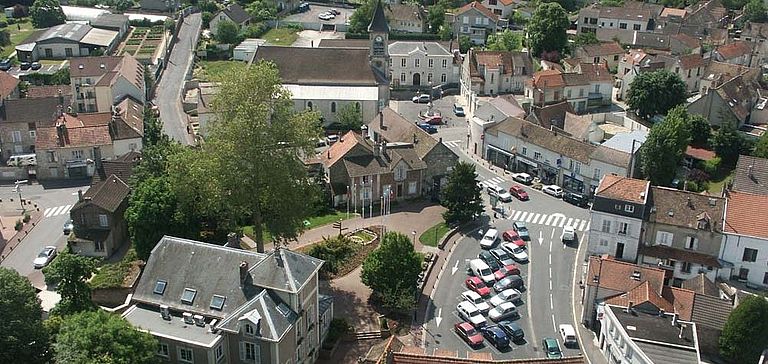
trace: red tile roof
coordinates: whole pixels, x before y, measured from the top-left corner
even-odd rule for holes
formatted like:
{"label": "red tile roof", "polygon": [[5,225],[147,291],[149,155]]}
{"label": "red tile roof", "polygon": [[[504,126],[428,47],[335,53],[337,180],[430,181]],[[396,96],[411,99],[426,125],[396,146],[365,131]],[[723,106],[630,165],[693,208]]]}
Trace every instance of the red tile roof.
{"label": "red tile roof", "polygon": [[108,145],[112,143],[108,125],[101,125],[97,126],[87,126],[68,128],[67,127],[63,142],[59,139],[56,127],[46,127],[37,129],[36,150],[40,151],[58,148],[95,146]]}
{"label": "red tile roof", "polygon": [[349,131],[330,147],[326,152],[323,161],[326,167],[330,167],[340,160],[361,141],[361,137],[357,135],[354,131]]}
{"label": "red tile roof", "polygon": [[712,159],[716,157],[715,152],[702,148],[695,147],[691,146],[688,146],[685,151],[685,155],[695,159],[703,161],[707,161]]}
{"label": "red tile roof", "polygon": [[606,42],[595,44],[581,46],[583,50],[586,55],[591,57],[600,56],[614,55],[619,54],[623,54],[626,52],[619,43],[614,41],[615,42]]}
{"label": "red tile roof", "polygon": [[706,64],[706,62],[702,56],[698,54],[690,54],[679,57],[679,60],[683,69],[692,69],[698,67],[704,67]]}
{"label": "red tile roof", "polygon": [[737,234],[761,238],[768,239],[768,207],[768,195],[758,195],[732,191],[728,193],[728,198],[725,221],[725,227],[724,231]]}
{"label": "red tile roof", "polygon": [[[589,260],[589,272],[586,283],[591,286],[596,286],[622,292],[627,292],[647,281],[650,285],[651,290],[657,294],[661,294],[664,281],[665,272],[663,269],[638,265],[616,260],[609,256],[603,257],[592,256]],[[632,274],[639,272],[639,278],[635,279]],[[598,282],[595,282],[595,277],[597,277]]]}
{"label": "red tile roof", "polygon": [[5,98],[9,96],[17,87],[20,81],[17,78],[10,75],[6,72],[0,70],[0,98]]}
{"label": "red tile roof", "polygon": [[66,85],[48,85],[46,86],[31,86],[27,89],[26,94],[26,98],[56,97],[60,95],[65,96],[72,96],[72,88]]}
{"label": "red tile roof", "polygon": [[463,6],[457,11],[456,15],[459,15],[471,9],[475,9],[477,10],[486,16],[494,20],[494,21],[498,21],[498,16],[489,9],[482,5],[480,2],[474,1]]}
{"label": "red tile roof", "polygon": [[747,42],[736,42],[721,46],[716,49],[716,52],[720,54],[723,58],[727,60],[735,58],[752,52],[752,46]]}
{"label": "red tile roof", "polygon": [[562,73],[556,70],[545,70],[534,73],[532,81],[533,86],[538,88],[561,87],[565,86],[565,82],[562,76]]}
{"label": "red tile roof", "polygon": [[687,321],[691,320],[695,296],[695,292],[686,289],[668,286],[664,286],[662,295],[667,301],[672,303],[674,310],[674,312],[678,314],[680,319]]}
{"label": "red tile roof", "polygon": [[619,200],[638,203],[645,203],[648,191],[649,181],[636,179],[627,177],[609,174],[604,176],[596,190],[595,195],[602,197]]}
{"label": "red tile roof", "polygon": [[662,259],[671,259],[677,261],[682,261],[712,267],[719,268],[723,267],[717,257],[693,251],[678,249],[662,245],[652,245],[648,246],[642,245],[639,250],[639,254],[646,256]]}
{"label": "red tile roof", "polygon": [[649,282],[645,281],[640,285],[625,293],[613,297],[606,300],[606,303],[624,307],[628,307],[630,301],[634,306],[649,303],[658,308],[666,311],[671,312],[673,308],[672,304],[666,300],[658,293],[653,290]]}

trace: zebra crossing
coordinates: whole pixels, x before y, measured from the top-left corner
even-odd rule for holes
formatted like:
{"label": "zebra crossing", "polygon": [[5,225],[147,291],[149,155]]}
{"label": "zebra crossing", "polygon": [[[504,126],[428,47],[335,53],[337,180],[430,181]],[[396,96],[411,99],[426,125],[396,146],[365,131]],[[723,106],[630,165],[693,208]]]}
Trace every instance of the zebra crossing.
{"label": "zebra crossing", "polygon": [[50,207],[45,209],[43,215],[45,217],[51,217],[66,214],[69,212],[73,205],[62,205],[60,206]]}
{"label": "zebra crossing", "polygon": [[460,140],[454,140],[450,141],[443,141],[443,144],[450,148],[455,148],[459,147],[462,141]]}
{"label": "zebra crossing", "polygon": [[487,187],[490,186],[498,187],[498,185],[506,181],[501,177],[495,177],[493,178],[488,179],[481,181],[482,185]]}
{"label": "zebra crossing", "polygon": [[560,213],[546,214],[515,210],[510,210],[507,219],[517,221],[522,221],[528,224],[544,225],[553,227],[562,228],[565,226],[571,226],[577,231],[587,231],[590,227],[590,222],[587,220],[572,218]]}

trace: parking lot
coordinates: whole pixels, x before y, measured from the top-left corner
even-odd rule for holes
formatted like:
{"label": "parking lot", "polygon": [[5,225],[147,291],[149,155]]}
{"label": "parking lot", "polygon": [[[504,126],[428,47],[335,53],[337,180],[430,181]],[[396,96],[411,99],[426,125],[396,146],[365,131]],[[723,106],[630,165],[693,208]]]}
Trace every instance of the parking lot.
{"label": "parking lot", "polygon": [[[354,9],[350,9],[337,7],[317,5],[311,4],[308,12],[292,14],[282,20],[288,22],[314,23],[331,24],[345,24],[354,11]],[[331,9],[337,9],[341,14],[335,16],[335,18],[330,20],[322,20],[317,16]]]}
{"label": "parking lot", "polygon": [[[433,100],[431,110],[434,112],[439,112],[442,116],[443,124],[438,126],[438,128],[445,127],[466,127],[466,118],[454,115],[453,110],[453,104],[457,102],[458,96],[447,96],[443,98]],[[419,115],[431,109],[428,104],[420,103],[415,103],[411,101],[390,101],[390,104],[397,112],[410,121],[415,121],[420,120]]]}
{"label": "parking lot", "polygon": [[51,63],[51,61],[45,62],[40,69],[36,70],[29,69],[25,70],[21,70],[20,65],[14,65],[7,73],[16,77],[19,77],[30,74],[35,73],[51,74],[55,73],[63,68],[68,67],[68,61],[63,61],[56,63]]}

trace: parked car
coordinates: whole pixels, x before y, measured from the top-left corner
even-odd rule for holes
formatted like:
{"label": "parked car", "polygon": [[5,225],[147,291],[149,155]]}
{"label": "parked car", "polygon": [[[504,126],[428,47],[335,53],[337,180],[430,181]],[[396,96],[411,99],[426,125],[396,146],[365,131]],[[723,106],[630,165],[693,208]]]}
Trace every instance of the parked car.
{"label": "parked car", "polygon": [[575,242],[577,237],[576,236],[575,228],[569,225],[565,225],[567,226],[564,226],[563,231],[561,235],[561,240],[565,245]]}
{"label": "parked car", "polygon": [[476,291],[466,290],[461,295],[464,300],[473,303],[478,309],[483,314],[487,314],[491,307],[488,303],[484,301],[482,297]]}
{"label": "parked car", "polygon": [[572,325],[568,324],[559,324],[559,332],[563,341],[563,345],[566,347],[577,347],[578,343],[575,330]]}
{"label": "parked car", "polygon": [[521,276],[517,275],[510,275],[497,282],[493,285],[494,292],[501,292],[510,288],[519,289],[523,287],[524,283]]}
{"label": "parked car", "polygon": [[488,194],[491,196],[496,196],[500,201],[505,202],[511,202],[512,200],[512,195],[505,189],[499,186],[493,185],[491,185],[487,187]]}
{"label": "parked car", "polygon": [[12,68],[13,64],[12,60],[9,58],[7,58],[0,61],[0,70],[4,71],[8,71]]}
{"label": "parked car", "polygon": [[482,250],[478,255],[478,258],[484,261],[493,272],[497,271],[503,266],[497,260],[490,252],[486,250]]}
{"label": "parked car", "polygon": [[458,104],[454,104],[453,107],[453,111],[456,116],[464,117],[466,115],[462,106]]}
{"label": "parked car", "polygon": [[484,235],[480,242],[480,247],[483,249],[490,249],[496,245],[498,238],[498,231],[495,229],[488,229],[488,230]]}
{"label": "parked car", "polygon": [[428,116],[423,119],[424,122],[430,125],[440,125],[444,122],[441,115],[430,115],[432,116]]}
{"label": "parked car", "polygon": [[331,134],[333,135],[328,135],[327,138],[326,138],[329,144],[332,144],[338,141],[339,139],[339,135],[337,134]]}
{"label": "parked car", "polygon": [[503,240],[524,248],[526,245],[525,241],[520,237],[517,231],[513,230],[508,230],[504,232],[503,236]]}
{"label": "parked car", "polygon": [[331,20],[335,18],[335,14],[333,14],[329,12],[325,11],[327,12],[320,13],[318,16],[319,19],[329,21],[327,20]]}
{"label": "parked car", "polygon": [[492,306],[498,306],[504,302],[516,302],[521,300],[522,296],[521,292],[513,288],[509,288],[502,291],[493,296],[489,301]]}
{"label": "parked car", "polygon": [[23,70],[27,70],[31,68],[31,63],[29,62],[21,62],[20,65],[20,69]]}
{"label": "parked car", "polygon": [[38,255],[33,262],[34,268],[38,269],[43,268],[49,264],[53,260],[57,254],[57,249],[53,246],[46,246]]}
{"label": "parked car", "polygon": [[513,179],[518,182],[526,185],[530,185],[533,181],[533,178],[527,173],[513,173],[512,176]]}
{"label": "parked car", "polygon": [[500,248],[495,248],[497,249],[492,249],[489,254],[492,255],[495,260],[502,266],[514,265],[514,261],[512,258],[504,249]]}
{"label": "parked car", "polygon": [[333,8],[328,11],[335,15],[340,15],[341,13],[340,11],[334,8]]}
{"label": "parked car", "polygon": [[562,358],[562,353],[558,343],[556,339],[547,337],[542,340],[542,347],[546,353],[546,357],[550,359],[558,359]]}
{"label": "parked car", "polygon": [[421,95],[414,96],[411,100],[415,103],[428,103],[432,100],[431,99],[430,95],[426,94],[419,94]]}
{"label": "parked car", "polygon": [[38,70],[42,68],[42,66],[40,62],[32,62],[30,66],[31,69],[34,70]]}
{"label": "parked car", "polygon": [[429,134],[434,134],[438,132],[438,131],[436,127],[427,123],[421,123],[417,125],[420,127],[418,128],[420,128]]}
{"label": "parked car", "polygon": [[467,321],[477,328],[485,326],[487,322],[484,316],[480,312],[478,308],[473,304],[466,301],[462,301],[456,307],[459,317]]}
{"label": "parked car", "polygon": [[503,266],[493,273],[495,278],[497,281],[511,275],[520,275],[520,270],[516,265],[512,264],[508,265]]}
{"label": "parked car", "polygon": [[470,277],[465,280],[465,285],[471,290],[477,293],[481,296],[485,297],[490,295],[491,291],[489,287],[483,282],[483,280],[478,277]]}
{"label": "parked car", "polygon": [[512,257],[516,262],[523,263],[528,262],[529,258],[528,254],[523,248],[516,245],[512,243],[507,243],[502,246]]}
{"label": "parked car", "polygon": [[563,201],[567,202],[580,207],[587,207],[588,205],[588,198],[585,196],[581,194],[570,192],[563,194]]}
{"label": "parked car", "polygon": [[497,322],[507,318],[518,318],[519,314],[514,304],[510,302],[504,302],[489,311],[488,318],[492,321]]}
{"label": "parked car", "polygon": [[503,320],[496,325],[506,332],[511,341],[515,342],[519,342],[523,341],[524,337],[524,332],[522,328],[516,323],[507,320]]}
{"label": "parked car", "polygon": [[310,10],[310,6],[308,3],[304,2],[297,7],[296,12],[298,13],[302,13],[306,12]]}
{"label": "parked car", "polygon": [[457,334],[460,337],[469,345],[476,348],[483,344],[483,336],[471,323],[467,322],[462,322],[454,324],[454,330]]}
{"label": "parked car", "polygon": [[526,223],[522,221],[517,221],[513,223],[513,230],[517,232],[521,239],[528,241],[530,240],[530,236],[527,227]]}
{"label": "parked car", "polygon": [[518,200],[525,201],[529,200],[529,196],[527,193],[521,186],[517,185],[514,185],[510,187],[509,192],[512,196],[516,197]]}
{"label": "parked car", "polygon": [[64,235],[69,235],[73,230],[73,223],[71,219],[65,223],[63,227],[63,231]]}
{"label": "parked car", "polygon": [[484,338],[494,346],[498,349],[502,350],[508,348],[510,344],[510,341],[506,333],[500,328],[496,326],[489,326],[481,329]]}
{"label": "parked car", "polygon": [[563,196],[563,192],[562,188],[556,185],[546,185],[542,187],[542,191],[545,193],[557,198],[561,198]]}

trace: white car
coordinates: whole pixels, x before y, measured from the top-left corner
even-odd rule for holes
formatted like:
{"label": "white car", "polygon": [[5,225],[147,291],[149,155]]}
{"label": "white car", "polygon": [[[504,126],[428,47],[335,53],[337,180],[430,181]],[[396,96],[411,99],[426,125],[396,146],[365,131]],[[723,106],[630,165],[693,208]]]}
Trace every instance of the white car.
{"label": "white car", "polygon": [[576,240],[576,234],[575,230],[573,226],[568,225],[563,228],[563,231],[561,235],[561,241],[565,244],[570,243]]}
{"label": "white car", "polygon": [[488,229],[488,230],[484,235],[480,242],[480,247],[483,249],[489,249],[493,247],[496,243],[497,238],[498,240],[498,231],[495,229]]}
{"label": "white car", "polygon": [[511,288],[503,291],[493,296],[490,300],[490,304],[495,307],[500,305],[505,302],[511,302],[521,300],[522,297],[520,292],[515,289]]}
{"label": "white car", "polygon": [[480,327],[484,326],[488,323],[485,318],[481,313],[479,309],[473,304],[467,301],[463,301],[458,304],[456,308],[459,316],[463,319],[469,322],[476,327]]}
{"label": "white car", "polygon": [[487,302],[485,302],[479,294],[471,290],[467,290],[461,294],[462,297],[465,301],[473,303],[482,314],[487,314],[491,307]]}
{"label": "white car", "polygon": [[547,185],[542,187],[542,191],[545,193],[557,198],[562,198],[563,194],[563,189],[560,187],[556,185]]}
{"label": "white car", "polygon": [[513,243],[507,243],[502,246],[512,257],[515,261],[520,262],[527,262],[529,258],[527,252],[523,248],[518,246]]}
{"label": "white car", "polygon": [[525,173],[513,173],[512,176],[514,180],[518,182],[526,185],[530,185],[532,183],[533,179],[529,174]]}
{"label": "white car", "polygon": [[318,15],[318,17],[319,19],[324,20],[331,20],[335,18],[335,15],[329,12],[324,12]]}
{"label": "white car", "polygon": [[38,255],[33,262],[34,268],[38,269],[46,266],[54,259],[57,254],[57,249],[53,246],[46,246]]}
{"label": "white car", "polygon": [[519,315],[517,311],[516,307],[513,303],[509,302],[504,302],[499,305],[489,312],[488,317],[491,320],[495,322],[511,317],[515,317]]}
{"label": "white car", "polygon": [[431,99],[430,95],[426,94],[421,94],[416,96],[415,95],[412,99],[412,102],[417,103],[429,103]]}
{"label": "white car", "polygon": [[487,187],[488,194],[491,196],[496,196],[497,198],[503,202],[508,202],[512,201],[512,196],[507,189],[505,189],[499,186],[492,185]]}

